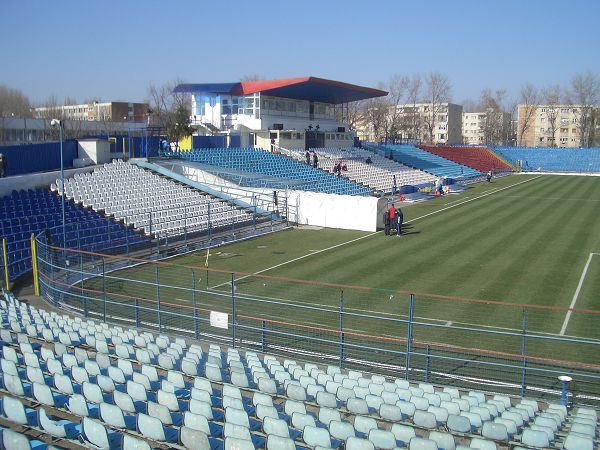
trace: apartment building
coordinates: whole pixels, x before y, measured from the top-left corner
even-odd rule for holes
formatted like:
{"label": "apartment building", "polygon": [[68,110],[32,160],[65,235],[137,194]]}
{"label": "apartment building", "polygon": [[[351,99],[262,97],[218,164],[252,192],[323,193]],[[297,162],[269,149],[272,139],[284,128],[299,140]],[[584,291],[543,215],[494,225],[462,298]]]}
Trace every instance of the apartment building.
{"label": "apartment building", "polygon": [[481,112],[471,112],[462,114],[462,129],[463,143],[469,145],[508,145],[511,140],[511,114],[492,110]]}
{"label": "apartment building", "polygon": [[[431,103],[399,104],[395,113],[391,106],[385,118],[377,114],[366,114],[357,130],[357,135],[363,140],[376,141],[388,139],[405,140],[418,140],[424,143],[433,144],[462,144],[462,115],[463,106],[451,103],[438,104],[434,107]],[[368,117],[380,117],[376,122]]]}
{"label": "apartment building", "polygon": [[144,103],[120,102],[93,102],[82,104],[33,108],[33,118],[45,119],[57,117],[68,120],[99,121],[124,122],[147,122],[149,106]]}
{"label": "apartment building", "polygon": [[[581,125],[582,115],[582,108],[578,105],[527,105],[519,104],[518,109],[517,140],[518,145],[532,147],[579,147],[583,146]],[[598,133],[592,119],[587,127],[593,127],[588,131],[593,135]],[[598,117],[600,113],[600,108],[593,108],[592,115]]]}

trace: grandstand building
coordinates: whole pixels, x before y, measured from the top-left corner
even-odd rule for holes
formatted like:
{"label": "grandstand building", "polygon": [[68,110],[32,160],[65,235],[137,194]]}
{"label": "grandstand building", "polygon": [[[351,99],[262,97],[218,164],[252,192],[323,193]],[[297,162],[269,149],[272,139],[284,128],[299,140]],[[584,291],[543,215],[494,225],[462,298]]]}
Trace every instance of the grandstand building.
{"label": "grandstand building", "polygon": [[69,120],[94,121],[107,121],[124,122],[147,121],[149,106],[145,103],[119,102],[95,102],[72,105],[33,108],[33,116],[40,119],[56,117]]}
{"label": "grandstand building", "polygon": [[[525,147],[569,147],[573,148],[584,146],[582,139],[581,116],[581,106],[575,105],[529,105],[519,104],[518,109],[518,123],[517,127],[518,145]],[[600,108],[595,108],[592,115],[598,116]]]}
{"label": "grandstand building", "polygon": [[229,143],[233,142],[243,147],[254,146],[268,149],[326,147],[347,147],[353,145],[356,133],[347,126],[344,120],[348,112],[347,104],[356,101],[388,95],[385,91],[335,81],[312,77],[290,79],[228,83],[182,84],[176,87],[175,92],[191,94],[192,125],[197,129],[199,134],[215,134],[227,136]]}

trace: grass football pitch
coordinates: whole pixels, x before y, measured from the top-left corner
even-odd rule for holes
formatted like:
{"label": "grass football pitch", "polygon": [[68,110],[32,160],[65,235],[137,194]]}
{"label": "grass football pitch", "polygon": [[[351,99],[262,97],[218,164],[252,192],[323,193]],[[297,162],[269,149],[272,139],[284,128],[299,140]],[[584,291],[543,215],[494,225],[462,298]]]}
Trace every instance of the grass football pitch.
{"label": "grass football pitch", "polygon": [[[486,348],[519,353],[521,342],[520,337],[500,334],[483,336],[470,330],[482,327],[491,331],[519,333],[523,326],[523,307],[527,305],[527,331],[550,337],[561,334],[577,338],[600,339],[599,315],[592,311],[567,313],[570,306],[580,310],[599,310],[600,274],[600,194],[600,177],[522,175],[502,178],[472,186],[460,195],[447,195],[428,202],[404,207],[405,228],[402,237],[345,230],[297,228],[212,249],[208,258],[209,268],[225,272],[205,272],[206,251],[173,258],[155,274],[155,268],[143,265],[109,274],[106,281],[109,292],[140,298],[154,299],[156,295],[155,280],[160,279],[160,301],[175,304],[191,304],[191,272],[195,272],[196,284],[206,290],[196,298],[204,307],[230,312],[231,273],[235,271],[238,313],[305,324],[336,327],[340,318],[335,312],[343,290],[344,310],[350,313],[345,322],[345,329],[391,337],[406,337],[405,325],[385,319],[405,318],[408,312],[408,293],[415,293],[415,320],[423,324],[414,338],[469,347]],[[561,347],[552,341],[538,343],[536,354],[560,357]],[[285,308],[270,301],[291,303],[302,306]],[[575,359],[589,361],[592,356],[583,351]],[[251,301],[244,296],[259,297],[261,302]]]}

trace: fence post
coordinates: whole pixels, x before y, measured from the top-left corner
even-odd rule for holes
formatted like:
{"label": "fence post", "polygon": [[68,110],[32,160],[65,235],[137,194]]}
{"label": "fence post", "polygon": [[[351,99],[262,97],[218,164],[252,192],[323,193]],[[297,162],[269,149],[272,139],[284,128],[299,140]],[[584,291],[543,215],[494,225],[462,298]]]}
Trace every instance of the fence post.
{"label": "fence post", "polygon": [[344,363],[344,330],[344,321],[343,323],[344,315],[344,293],[342,289],[340,292],[339,321],[339,330],[340,340],[339,347],[340,345],[339,352],[339,367],[343,369]]}
{"label": "fence post", "polygon": [[231,276],[231,286],[232,308],[232,347],[235,348],[236,338],[236,305],[235,288],[235,284],[234,273],[232,273]]}
{"label": "fence post", "polygon": [[195,339],[199,339],[199,332],[198,313],[196,299],[196,282],[195,273],[192,269],[192,297],[194,320],[194,333]]}
{"label": "fence post", "polygon": [[156,289],[157,309],[157,322],[159,334],[161,331],[161,310],[160,295],[159,274],[159,266],[157,262],[155,266]]}
{"label": "fence post", "polygon": [[187,206],[185,206],[184,209],[184,244],[187,249]]}
{"label": "fence post", "polygon": [[428,382],[430,381],[430,345],[427,345],[426,350],[425,378],[425,381]]}
{"label": "fence post", "polygon": [[526,393],[526,379],[527,365],[526,350],[526,346],[527,314],[527,310],[523,308],[523,312],[522,337],[521,344],[522,366],[521,393],[521,397],[525,397]]}
{"label": "fence post", "polygon": [[264,354],[266,351],[267,344],[266,337],[266,322],[263,318],[262,322],[261,333],[261,350]]}
{"label": "fence post", "polygon": [[209,202],[208,207],[208,212],[207,224],[208,230],[208,236],[209,244],[212,243],[212,233],[211,214],[211,206]]}
{"label": "fence post", "polygon": [[107,295],[106,284],[105,263],[105,259],[103,255],[102,258],[102,274],[103,296],[103,321],[106,322],[107,310]]}
{"label": "fence post", "polygon": [[409,315],[407,333],[407,339],[406,362],[406,368],[405,379],[408,380],[410,379],[409,371],[410,373],[410,362],[412,343],[412,333],[414,313],[414,294],[410,294],[409,301]]}
{"label": "fence post", "polygon": [[140,320],[140,307],[139,300],[137,297],[135,300],[134,307],[135,309],[134,314],[136,326],[138,329],[141,325]]}
{"label": "fence post", "polygon": [[32,260],[32,266],[34,286],[34,291],[35,295],[40,295],[39,282],[39,273],[37,259],[37,247],[35,237],[36,236],[32,233],[30,237],[30,241]]}
{"label": "fence post", "polygon": [[9,271],[7,247],[5,238],[3,238],[2,241],[2,250],[3,260],[4,274],[6,290],[9,290]]}

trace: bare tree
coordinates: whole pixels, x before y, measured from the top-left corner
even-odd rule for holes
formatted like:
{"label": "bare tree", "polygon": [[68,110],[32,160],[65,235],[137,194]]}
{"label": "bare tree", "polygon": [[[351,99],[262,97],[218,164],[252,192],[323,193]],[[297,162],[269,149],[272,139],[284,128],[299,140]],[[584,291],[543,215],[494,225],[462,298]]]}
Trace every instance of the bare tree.
{"label": "bare tree", "polygon": [[402,105],[405,101],[405,97],[410,81],[406,76],[395,75],[390,78],[388,86],[389,95],[386,97],[389,108],[389,113],[386,118],[388,122],[387,127],[388,132],[386,138],[397,139],[402,137],[402,126],[403,110]]}
{"label": "bare tree", "polygon": [[343,104],[336,106],[335,111],[336,119],[340,122],[348,124],[351,130],[356,130],[364,120],[364,101],[356,101],[352,102]]}
{"label": "bare tree", "polygon": [[265,77],[262,75],[254,73],[255,74],[247,74],[243,76],[242,76],[240,81],[245,82],[258,81],[265,80]]}
{"label": "bare tree", "polygon": [[497,90],[494,92],[487,88],[481,92],[480,103],[480,108],[485,114],[485,120],[483,125],[484,141],[485,145],[501,145],[505,143],[505,138],[507,134],[507,128],[509,124],[504,113],[503,107],[503,103],[506,92],[505,90]]}
{"label": "bare tree", "polygon": [[433,143],[435,135],[435,127],[438,121],[438,115],[445,111],[446,105],[450,100],[451,84],[446,76],[438,72],[430,72],[425,78],[425,88],[426,102],[429,103],[427,113],[424,118],[428,134],[428,138],[431,143]]}
{"label": "bare tree", "polygon": [[382,141],[387,139],[388,135],[388,123],[389,105],[385,99],[381,97],[365,100],[363,103],[363,109],[362,118],[365,129],[372,131],[374,141]]}
{"label": "bare tree", "polygon": [[520,94],[520,103],[518,107],[518,124],[517,137],[518,135],[517,144],[519,145],[523,145],[524,137],[526,134],[534,124],[535,120],[535,114],[540,101],[540,94],[537,88],[531,84],[527,83],[521,87]]}
{"label": "bare tree", "polygon": [[600,101],[600,80],[598,76],[589,71],[583,74],[577,74],[571,80],[571,95],[574,102],[579,107],[580,113],[579,121],[580,141],[580,145],[584,147],[591,147],[595,139],[595,123],[597,118],[595,112],[596,107]]}
{"label": "bare tree", "polygon": [[547,127],[545,132],[547,137],[547,141],[550,147],[556,147],[556,132],[558,127],[559,105],[561,101],[561,97],[562,91],[559,85],[555,85],[544,88],[542,92],[543,101],[545,105],[545,110],[547,122]]}
{"label": "bare tree", "polygon": [[16,89],[10,88],[4,85],[0,85],[0,117],[31,117],[31,107],[29,99],[20,91]]}
{"label": "bare tree", "polygon": [[188,93],[175,92],[175,87],[182,83],[178,80],[174,81],[161,86],[149,85],[148,92],[149,99],[145,101],[150,105],[151,115],[151,124],[167,128],[171,128],[176,121],[176,114],[178,109],[183,108],[191,114],[191,99]]}
{"label": "bare tree", "polygon": [[407,93],[407,104],[412,105],[409,107],[404,109],[404,117],[405,127],[407,131],[407,137],[410,139],[417,139],[421,137],[422,118],[417,108],[417,104],[420,100],[422,87],[422,78],[420,74],[415,74],[408,80]]}

